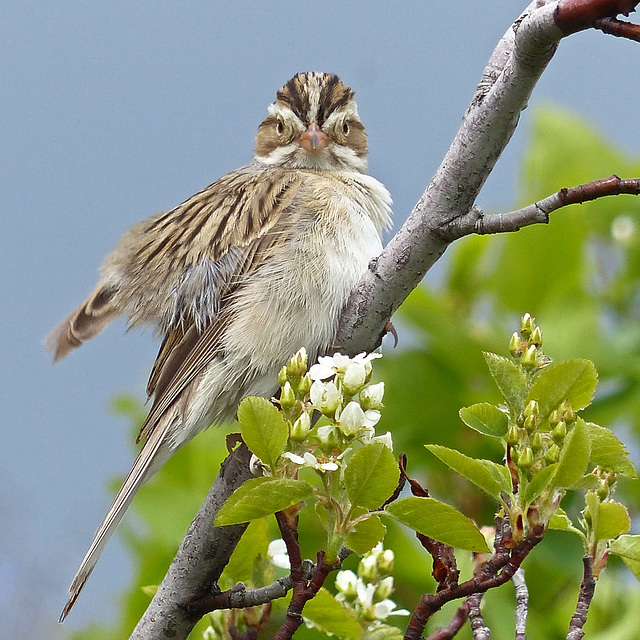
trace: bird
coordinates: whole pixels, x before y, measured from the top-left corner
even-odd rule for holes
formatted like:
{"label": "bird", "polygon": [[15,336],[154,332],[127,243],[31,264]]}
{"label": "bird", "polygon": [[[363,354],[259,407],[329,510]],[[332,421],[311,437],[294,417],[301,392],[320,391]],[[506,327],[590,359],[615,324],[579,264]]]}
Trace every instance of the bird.
{"label": "bird", "polygon": [[97,532],[73,580],[59,622],[64,621],[86,583],[100,555],[142,483],[149,479],[177,450],[205,428],[233,420],[240,401],[247,396],[271,397],[278,389],[277,374],[284,363],[303,346],[312,360],[331,349],[342,309],[369,264],[382,250],[382,233],[391,226],[391,196],[385,187],[367,173],[367,138],[352,91],[334,73],[306,72],[295,75],[278,92],[257,132],[251,163],[227,174],[170,211],[156,214],[130,228],[103,262],[96,290],[46,337],[45,344],[55,362],[98,334],[118,316],[126,315],[130,326],[150,326],[163,339],[146,388],[151,407],[138,437],[141,449]]}

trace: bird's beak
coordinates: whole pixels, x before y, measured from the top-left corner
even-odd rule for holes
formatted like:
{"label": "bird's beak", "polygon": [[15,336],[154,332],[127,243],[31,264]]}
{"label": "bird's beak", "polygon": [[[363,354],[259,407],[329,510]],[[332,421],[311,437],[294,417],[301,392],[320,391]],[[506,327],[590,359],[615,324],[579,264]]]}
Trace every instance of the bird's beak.
{"label": "bird's beak", "polygon": [[315,122],[312,122],[302,134],[299,139],[299,143],[301,147],[310,152],[318,152],[326,148],[329,144],[329,138],[320,128]]}

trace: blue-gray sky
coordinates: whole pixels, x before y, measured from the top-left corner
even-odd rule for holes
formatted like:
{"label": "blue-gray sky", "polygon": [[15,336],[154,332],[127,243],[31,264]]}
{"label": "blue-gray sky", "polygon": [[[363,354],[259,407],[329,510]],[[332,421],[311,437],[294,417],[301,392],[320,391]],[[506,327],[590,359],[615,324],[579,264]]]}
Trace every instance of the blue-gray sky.
{"label": "blue-gray sky", "polygon": [[[392,191],[397,223],[404,219],[431,177],[454,135],[486,61],[498,39],[527,2],[508,0],[321,2],[238,0],[234,2],[41,2],[2,2],[0,29],[0,207],[4,232],[0,236],[3,260],[2,401],[4,412],[0,450],[0,617],[7,638],[62,637],[91,620],[109,620],[114,616],[117,591],[128,583],[129,561],[117,538],[111,542],[71,617],[61,630],[55,623],[70,581],[110,501],[107,480],[128,470],[133,458],[127,424],[107,412],[110,398],[127,389],[141,397],[156,346],[150,334],[125,331],[121,322],[54,368],[43,354],[42,337],[92,289],[100,262],[126,227],[153,213],[171,208],[251,157],[254,133],[277,89],[298,70],[334,71],[354,89],[370,141],[370,171]],[[576,108],[630,153],[637,155],[640,147],[638,124],[640,57],[637,45],[588,31],[565,40],[535,92],[531,106],[546,100]],[[480,197],[479,205],[494,211],[512,204],[517,164],[524,145],[528,117],[526,111],[521,128]]]}

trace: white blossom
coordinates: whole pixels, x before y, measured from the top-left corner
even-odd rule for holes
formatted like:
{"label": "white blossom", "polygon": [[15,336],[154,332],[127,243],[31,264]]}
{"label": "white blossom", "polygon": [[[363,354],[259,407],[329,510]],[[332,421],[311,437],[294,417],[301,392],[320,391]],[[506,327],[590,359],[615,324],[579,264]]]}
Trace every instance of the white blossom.
{"label": "white blossom", "polygon": [[353,396],[361,390],[365,382],[367,373],[364,364],[357,362],[351,362],[348,366],[344,374],[343,381],[343,386],[346,392]]}
{"label": "white blossom", "polygon": [[271,541],[268,546],[268,554],[275,566],[286,569],[290,569],[290,562],[289,560],[285,542],[281,539],[276,539],[278,540]]}
{"label": "white blossom", "polygon": [[396,603],[390,599],[386,599],[375,604],[373,608],[373,612],[375,619],[384,620],[389,616],[394,615],[399,615],[406,616],[411,614],[407,609],[395,609]]}
{"label": "white blossom", "polygon": [[345,435],[353,435],[363,427],[365,426],[366,420],[365,413],[357,402],[351,400],[340,413],[338,421],[341,429]]}
{"label": "white blossom", "polygon": [[377,409],[383,406],[382,401],[384,394],[384,382],[379,382],[381,383],[367,385],[360,393],[360,404],[365,410],[372,409]]}
{"label": "white blossom", "polygon": [[342,400],[342,396],[338,390],[334,382],[324,383],[317,379],[312,385],[310,391],[310,398],[313,406],[324,414],[331,414],[335,412]]}

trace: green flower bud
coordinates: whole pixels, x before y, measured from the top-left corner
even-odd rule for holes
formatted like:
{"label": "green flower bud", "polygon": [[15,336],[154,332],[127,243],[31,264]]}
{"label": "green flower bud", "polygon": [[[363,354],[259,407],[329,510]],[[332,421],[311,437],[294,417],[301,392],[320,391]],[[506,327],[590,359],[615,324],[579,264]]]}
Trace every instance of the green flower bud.
{"label": "green flower bud", "polygon": [[545,461],[551,464],[558,462],[560,453],[560,450],[557,444],[553,443],[548,449],[544,457]]}
{"label": "green flower bud", "polygon": [[381,580],[376,587],[373,596],[373,602],[379,602],[388,599],[394,591],[394,580],[392,576],[387,576]]}
{"label": "green flower bud", "polygon": [[526,406],[524,410],[524,416],[527,417],[531,416],[533,417],[537,417],[539,409],[539,406],[536,400],[531,400]]}
{"label": "green flower bud", "polygon": [[613,487],[616,482],[617,478],[616,473],[612,472],[611,472],[607,474],[606,482],[609,487]]}
{"label": "green flower bud", "polygon": [[278,374],[278,382],[279,386],[283,386],[287,380],[287,370],[286,366],[283,366],[280,370]]}
{"label": "green flower bud", "polygon": [[561,412],[563,416],[564,421],[569,425],[574,423],[576,419],[575,413],[569,401],[565,400],[561,406]]}
{"label": "green flower bud", "polygon": [[376,556],[372,554],[368,554],[363,556],[358,565],[357,574],[366,582],[374,584],[379,581],[379,575]]}
{"label": "green flower bud", "polygon": [[390,574],[393,572],[395,556],[393,551],[390,549],[385,549],[382,553],[378,554],[378,568],[381,574]]}
{"label": "green flower bud", "polygon": [[280,403],[283,409],[288,410],[292,408],[296,404],[296,399],[295,394],[291,385],[287,379],[282,387],[282,391],[280,397]]}
{"label": "green flower bud", "polygon": [[528,469],[533,465],[534,459],[533,450],[529,447],[525,447],[523,451],[519,454],[518,467],[522,469]]}
{"label": "green flower bud", "polygon": [[536,326],[535,327],[532,332],[531,335],[530,340],[529,338],[530,343],[535,344],[539,348],[542,344],[542,334],[540,328],[541,327]]}
{"label": "green flower bud", "polygon": [[601,502],[607,499],[609,495],[609,490],[606,488],[602,487],[598,489],[597,489],[596,493]]}
{"label": "green flower bud", "polygon": [[519,429],[514,425],[509,426],[506,438],[507,443],[513,446],[517,445],[519,441]]}
{"label": "green flower bud", "polygon": [[554,426],[558,424],[562,419],[562,418],[558,409],[554,409],[551,413],[548,419],[549,424],[553,427]]}
{"label": "green flower bud", "polygon": [[535,416],[530,415],[525,418],[524,423],[524,429],[529,433],[531,433],[535,431],[537,425]]}
{"label": "green flower bud", "polygon": [[541,432],[537,432],[532,434],[531,439],[531,449],[535,452],[541,451],[543,447],[543,440]]}
{"label": "green flower bud", "polygon": [[299,441],[303,441],[306,437],[311,427],[311,419],[308,413],[303,412],[299,418],[295,422],[292,427],[290,436],[292,440]]}
{"label": "green flower bud", "polygon": [[297,389],[298,397],[305,398],[309,393],[313,382],[308,373],[303,376],[298,385],[298,391]]}
{"label": "green flower bud", "polygon": [[518,332],[514,332],[510,340],[509,345],[509,351],[512,356],[515,357],[518,355],[520,346],[522,342],[522,340]]}
{"label": "green flower bud", "polygon": [[520,361],[523,366],[530,367],[535,367],[537,359],[537,347],[534,345],[530,345],[523,354]]}
{"label": "green flower bud", "polygon": [[528,338],[534,330],[535,325],[534,320],[529,313],[526,313],[522,316],[521,321],[520,332],[523,337]]}
{"label": "green flower bud", "polygon": [[566,436],[567,432],[567,427],[565,421],[561,421],[552,429],[552,437],[555,442],[559,444],[563,442]]}

